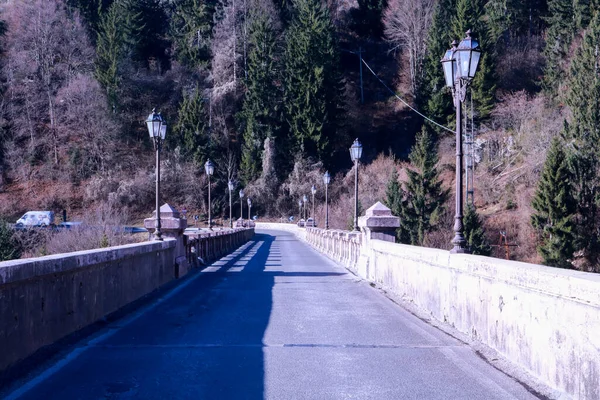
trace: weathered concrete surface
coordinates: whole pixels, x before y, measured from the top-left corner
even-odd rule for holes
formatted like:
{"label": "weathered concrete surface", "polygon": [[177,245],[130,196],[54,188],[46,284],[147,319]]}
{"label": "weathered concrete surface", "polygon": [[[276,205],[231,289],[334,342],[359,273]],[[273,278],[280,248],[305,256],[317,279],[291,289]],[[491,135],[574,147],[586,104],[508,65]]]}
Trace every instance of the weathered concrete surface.
{"label": "weathered concrete surface", "polygon": [[79,344],[74,352],[65,358],[63,364],[7,395],[7,399],[90,399],[94,398],[191,399],[522,399],[534,398],[521,385],[483,361],[471,348],[416,318],[343,268],[332,262],[287,232],[264,232],[239,250],[197,274],[144,310],[112,325],[88,342]]}
{"label": "weathered concrete surface", "polygon": [[73,332],[85,327],[108,314],[152,291],[175,277],[173,267],[175,240],[160,242],[151,242],[28,259],[4,262],[0,263],[0,371],[17,361],[24,358],[43,346],[48,345]]}

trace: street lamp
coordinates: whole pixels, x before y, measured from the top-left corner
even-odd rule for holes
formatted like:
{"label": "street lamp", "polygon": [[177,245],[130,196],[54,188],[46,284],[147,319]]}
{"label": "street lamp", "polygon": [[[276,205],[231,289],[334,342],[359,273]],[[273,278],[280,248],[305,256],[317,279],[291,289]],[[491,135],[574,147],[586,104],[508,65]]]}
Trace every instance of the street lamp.
{"label": "street lamp", "polygon": [[150,137],[153,139],[154,146],[156,153],[156,219],[155,240],[162,241],[161,223],[160,214],[160,153],[163,141],[165,140],[167,127],[166,121],[162,117],[162,116],[153,109],[151,114],[147,118],[146,123]]}
{"label": "street lamp", "polygon": [[326,213],[325,226],[325,230],[329,230],[328,221],[328,186],[330,182],[331,178],[329,173],[327,170],[326,172],[323,176],[323,181],[325,185],[325,193]]}
{"label": "street lamp", "polygon": [[358,226],[358,166],[362,153],[362,145],[356,138],[350,149],[350,154],[351,158],[354,163],[355,167],[355,202],[354,223],[354,231],[359,231]]}
{"label": "street lamp", "polygon": [[252,203],[251,198],[249,198],[247,199],[248,209],[248,215],[249,225],[247,226],[250,226],[251,216],[251,209]]}
{"label": "street lamp", "polygon": [[230,219],[229,217],[230,223],[230,228],[233,228],[232,215],[232,192],[234,188],[234,183],[230,180],[228,181],[229,197],[229,203]]}
{"label": "street lamp", "polygon": [[455,236],[452,240],[453,247],[450,253],[467,253],[466,241],[463,235],[463,193],[462,170],[463,159],[462,146],[462,134],[461,130],[462,126],[461,117],[462,103],[465,100],[467,88],[474,77],[476,72],[481,53],[478,41],[470,37],[472,31],[468,30],[465,37],[456,48],[455,40],[452,44],[452,48],[447,50],[441,62],[442,62],[446,85],[452,89],[453,98],[456,111],[456,190],[455,221],[454,228]]}
{"label": "street lamp", "polygon": [[304,210],[304,219],[307,220],[307,209],[306,204],[308,200],[307,195],[303,195],[302,202],[303,200]]}
{"label": "street lamp", "polygon": [[208,177],[208,223],[209,229],[212,229],[211,210],[211,188],[210,177],[213,175],[214,171],[214,166],[212,162],[211,162],[209,158],[205,164],[205,171]]}
{"label": "street lamp", "polygon": [[240,202],[240,219],[243,227],[243,199],[245,194],[243,189],[242,188],[239,192]]}
{"label": "street lamp", "polygon": [[316,193],[316,189],[315,185],[312,185],[311,189],[312,199],[312,211],[313,227],[314,225],[315,215],[314,208],[315,204],[314,202],[314,198]]}
{"label": "street lamp", "polygon": [[302,218],[302,199],[300,199],[298,200],[299,210],[299,220],[303,219]]}

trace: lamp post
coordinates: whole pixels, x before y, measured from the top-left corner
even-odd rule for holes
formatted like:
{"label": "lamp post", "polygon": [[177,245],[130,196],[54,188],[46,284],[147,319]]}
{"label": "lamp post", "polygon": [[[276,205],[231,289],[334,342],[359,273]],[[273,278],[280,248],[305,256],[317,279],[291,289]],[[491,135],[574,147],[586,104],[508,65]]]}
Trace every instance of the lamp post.
{"label": "lamp post", "polygon": [[161,223],[160,214],[160,153],[163,141],[165,140],[167,127],[166,121],[162,117],[162,116],[153,109],[151,114],[147,118],[146,123],[150,137],[153,139],[154,146],[156,153],[156,206],[156,219],[155,240],[162,241]]}
{"label": "lamp post", "polygon": [[242,223],[242,228],[243,226],[243,202],[244,194],[245,194],[243,189],[242,188],[239,192],[240,202],[240,219]]}
{"label": "lamp post", "polygon": [[307,219],[307,209],[306,204],[308,201],[307,195],[303,195],[302,202],[303,200],[304,212],[304,216],[305,222]]}
{"label": "lamp post", "polygon": [[211,210],[211,186],[210,179],[214,172],[214,166],[212,162],[211,162],[209,158],[205,164],[205,171],[208,177],[208,225],[209,229],[212,229]]}
{"label": "lamp post", "polygon": [[248,215],[249,225],[247,226],[250,226],[251,216],[251,209],[252,203],[251,198],[249,198],[247,199],[248,211]]}
{"label": "lamp post", "polygon": [[314,210],[315,205],[314,198],[316,193],[316,189],[315,185],[312,185],[311,189],[312,199],[312,214],[313,224],[314,226],[315,212],[315,208]]}
{"label": "lamp post", "polygon": [[350,154],[351,158],[354,163],[355,167],[355,202],[354,223],[354,231],[359,231],[358,226],[358,166],[362,153],[362,145],[356,138],[350,149]]}
{"label": "lamp post", "polygon": [[462,171],[463,163],[461,121],[462,102],[465,100],[467,87],[468,87],[475,75],[480,57],[481,52],[478,41],[470,37],[472,31],[468,30],[464,39],[456,46],[456,40],[452,44],[452,48],[447,50],[442,60],[441,59],[444,73],[446,86],[450,87],[452,91],[456,113],[456,191],[455,220],[454,229],[455,235],[451,242],[453,246],[451,253],[468,253],[463,232],[463,190]]}
{"label": "lamp post", "polygon": [[302,218],[302,199],[300,199],[298,200],[299,210],[299,220],[303,219]]}
{"label": "lamp post", "polygon": [[330,182],[331,178],[329,173],[327,170],[323,176],[323,180],[325,187],[325,193],[326,213],[325,226],[325,230],[329,230],[328,219],[328,186]]}
{"label": "lamp post", "polygon": [[230,228],[233,228],[232,215],[232,192],[234,188],[234,183],[230,180],[228,181],[229,199],[229,207],[230,215],[229,222]]}

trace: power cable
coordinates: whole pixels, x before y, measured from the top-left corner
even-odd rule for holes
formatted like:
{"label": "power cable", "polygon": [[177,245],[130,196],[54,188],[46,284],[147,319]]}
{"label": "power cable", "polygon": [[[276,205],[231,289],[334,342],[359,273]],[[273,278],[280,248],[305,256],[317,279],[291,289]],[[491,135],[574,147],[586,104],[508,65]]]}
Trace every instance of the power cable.
{"label": "power cable", "polygon": [[410,109],[422,117],[427,121],[449,132],[455,133],[455,130],[449,128],[440,124],[428,117],[423,114],[417,110],[396,94],[379,76],[375,73],[362,57],[362,61],[370,72],[374,75],[387,90]]}

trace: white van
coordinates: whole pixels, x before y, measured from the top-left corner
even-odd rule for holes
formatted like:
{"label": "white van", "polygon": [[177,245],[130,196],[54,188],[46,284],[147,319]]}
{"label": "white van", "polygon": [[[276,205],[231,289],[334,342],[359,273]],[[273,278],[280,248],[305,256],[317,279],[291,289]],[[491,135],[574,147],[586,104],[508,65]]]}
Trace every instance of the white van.
{"label": "white van", "polygon": [[29,211],[16,221],[16,227],[42,227],[49,226],[54,224],[54,213],[51,211]]}

